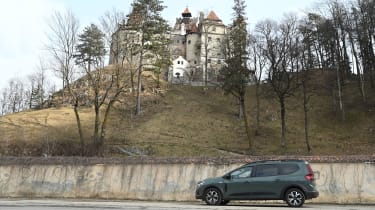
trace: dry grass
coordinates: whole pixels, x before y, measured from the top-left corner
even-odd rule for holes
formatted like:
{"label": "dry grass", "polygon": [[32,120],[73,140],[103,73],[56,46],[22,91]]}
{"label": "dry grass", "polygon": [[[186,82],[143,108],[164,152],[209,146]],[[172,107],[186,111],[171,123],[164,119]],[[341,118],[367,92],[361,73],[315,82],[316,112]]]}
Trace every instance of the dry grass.
{"label": "dry grass", "polygon": [[[155,156],[222,156],[248,154],[248,144],[242,121],[236,118],[237,104],[233,97],[224,95],[219,88],[210,88],[207,92],[200,87],[183,87],[178,86],[170,88],[164,96],[150,94],[144,100],[144,111],[142,116],[134,116],[132,107],[118,104],[111,114],[106,142],[105,156],[123,156],[131,153],[136,154],[140,153]],[[312,155],[374,154],[375,148],[375,94],[368,97],[373,100],[367,105],[363,105],[358,98],[358,92],[354,84],[347,84],[345,101],[346,107],[346,121],[341,121],[340,116],[332,109],[332,98],[328,93],[323,91],[317,92],[312,96],[310,116],[310,140],[313,148]],[[74,155],[78,154],[78,135],[73,111],[71,107],[63,107],[18,113],[0,118],[1,145],[1,155],[32,155],[39,156],[43,154],[58,155]],[[287,147],[284,151],[280,147],[280,121],[278,103],[274,100],[267,97],[261,97],[261,122],[260,135],[252,137],[254,148],[252,155],[277,155],[281,154],[300,155],[307,155],[304,139],[303,117],[301,96],[298,92],[295,97],[287,99]],[[85,141],[90,143],[93,127],[93,108],[85,108],[80,110],[81,117],[83,121]],[[255,105],[254,88],[249,88],[248,95],[247,108],[250,118],[250,124],[253,134],[255,125]]]}

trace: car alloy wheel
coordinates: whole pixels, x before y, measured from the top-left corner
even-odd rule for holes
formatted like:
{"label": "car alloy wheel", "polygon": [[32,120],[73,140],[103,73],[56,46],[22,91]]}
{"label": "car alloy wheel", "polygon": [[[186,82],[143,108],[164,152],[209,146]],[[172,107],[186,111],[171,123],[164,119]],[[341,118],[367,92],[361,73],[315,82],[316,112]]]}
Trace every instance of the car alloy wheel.
{"label": "car alloy wheel", "polygon": [[305,198],[304,194],[301,190],[297,189],[291,189],[287,191],[285,201],[286,199],[287,204],[291,207],[300,207],[304,204]]}
{"label": "car alloy wheel", "polygon": [[221,195],[220,191],[218,189],[214,188],[208,188],[210,189],[206,190],[205,197],[205,202],[209,205],[220,205],[221,201],[222,203]]}

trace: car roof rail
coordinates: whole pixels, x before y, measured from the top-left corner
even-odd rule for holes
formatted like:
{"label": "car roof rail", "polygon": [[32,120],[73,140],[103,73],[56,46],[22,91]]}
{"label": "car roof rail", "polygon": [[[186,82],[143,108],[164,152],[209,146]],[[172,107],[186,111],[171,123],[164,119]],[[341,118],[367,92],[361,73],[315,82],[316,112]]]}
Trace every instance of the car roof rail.
{"label": "car roof rail", "polygon": [[305,162],[304,160],[298,159],[269,159],[265,160],[260,160],[252,162],[246,163],[249,164],[260,163],[275,162]]}

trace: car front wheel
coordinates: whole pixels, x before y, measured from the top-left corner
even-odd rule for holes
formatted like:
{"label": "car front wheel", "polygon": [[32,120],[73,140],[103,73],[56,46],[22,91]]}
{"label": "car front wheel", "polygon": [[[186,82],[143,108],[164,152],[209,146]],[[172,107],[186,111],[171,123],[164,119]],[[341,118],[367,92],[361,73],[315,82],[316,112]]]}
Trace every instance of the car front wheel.
{"label": "car front wheel", "polygon": [[210,188],[205,191],[204,199],[206,203],[206,204],[211,205],[220,205],[222,201],[221,194],[221,192],[216,188]]}
{"label": "car front wheel", "polygon": [[294,188],[288,190],[285,195],[285,200],[288,205],[288,206],[293,207],[300,207],[304,204],[305,200],[305,198],[304,194],[301,190]]}

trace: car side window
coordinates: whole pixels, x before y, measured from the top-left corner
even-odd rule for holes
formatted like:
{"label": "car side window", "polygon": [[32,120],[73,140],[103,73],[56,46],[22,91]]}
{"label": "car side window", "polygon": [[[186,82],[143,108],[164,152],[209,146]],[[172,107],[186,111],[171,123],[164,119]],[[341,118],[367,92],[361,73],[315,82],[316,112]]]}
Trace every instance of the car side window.
{"label": "car side window", "polygon": [[236,179],[249,178],[251,176],[252,170],[253,167],[245,167],[238,169],[234,171],[230,174],[231,179]]}
{"label": "car side window", "polygon": [[298,171],[299,168],[297,164],[282,164],[284,165],[280,165],[279,172],[280,175],[288,175],[293,173],[297,171]]}
{"label": "car side window", "polygon": [[277,176],[278,174],[278,169],[277,165],[269,164],[265,165],[260,165],[256,166],[255,177],[262,177],[273,176]]}

